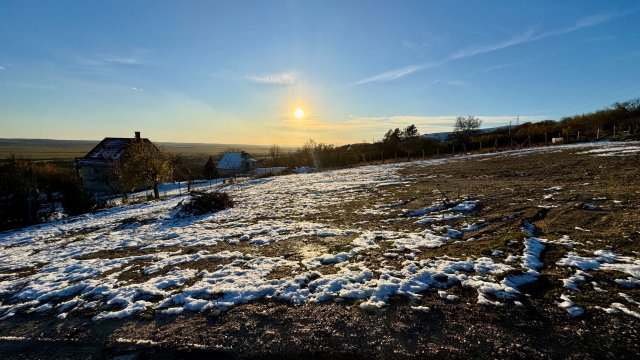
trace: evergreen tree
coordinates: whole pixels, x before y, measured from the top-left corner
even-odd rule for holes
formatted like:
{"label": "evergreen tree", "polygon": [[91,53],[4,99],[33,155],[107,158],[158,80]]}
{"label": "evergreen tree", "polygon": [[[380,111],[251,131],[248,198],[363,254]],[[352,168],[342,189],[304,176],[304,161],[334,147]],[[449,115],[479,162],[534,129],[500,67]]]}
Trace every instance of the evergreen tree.
{"label": "evergreen tree", "polygon": [[214,179],[218,176],[216,167],[213,160],[211,156],[209,156],[209,157],[203,168],[203,177],[208,180]]}

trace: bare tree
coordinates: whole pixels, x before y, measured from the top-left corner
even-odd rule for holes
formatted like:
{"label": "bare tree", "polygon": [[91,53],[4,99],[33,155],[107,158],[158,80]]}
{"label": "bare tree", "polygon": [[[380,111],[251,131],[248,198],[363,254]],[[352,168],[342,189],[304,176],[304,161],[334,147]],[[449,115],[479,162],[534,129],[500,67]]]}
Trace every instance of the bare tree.
{"label": "bare tree", "polygon": [[161,181],[171,180],[172,169],[170,160],[168,155],[156,147],[153,143],[146,141],[138,141],[129,145],[124,155],[120,160],[116,169],[123,191],[132,191],[139,186],[145,184],[153,189],[155,199],[159,199],[159,193],[158,186]]}
{"label": "bare tree", "polygon": [[274,144],[269,149],[269,153],[273,161],[274,165],[277,164],[277,160],[280,156],[281,154],[281,150],[279,146]]}
{"label": "bare tree", "polygon": [[466,145],[471,137],[472,136],[478,134],[480,127],[483,121],[477,117],[473,116],[458,116],[455,121],[454,131],[454,135],[461,143],[463,147],[464,151],[466,151]]}

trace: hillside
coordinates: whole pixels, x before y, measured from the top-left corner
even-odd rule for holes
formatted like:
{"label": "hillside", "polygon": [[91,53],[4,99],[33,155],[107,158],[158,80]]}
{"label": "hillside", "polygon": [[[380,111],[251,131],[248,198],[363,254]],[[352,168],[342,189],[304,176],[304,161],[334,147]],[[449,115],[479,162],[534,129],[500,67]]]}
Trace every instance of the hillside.
{"label": "hillside", "polygon": [[[425,139],[438,141],[441,142],[446,141],[452,138],[455,132],[451,131],[452,132],[446,132],[430,133],[421,135],[421,137]],[[509,126],[499,126],[501,127],[484,128],[478,129],[477,134],[480,135],[485,135],[492,134],[498,132],[505,132],[509,130]],[[515,128],[518,126],[516,125],[513,127]]]}
{"label": "hillside", "polygon": [[321,357],[459,357],[574,358],[635,357],[640,353],[638,333],[640,326],[640,142],[602,142],[463,156],[258,179],[217,187],[231,195],[237,206],[213,215],[176,217],[176,208],[187,195],[111,209],[0,235],[0,354],[4,357],[55,355],[59,357],[115,356],[222,355],[236,357],[317,355]]}

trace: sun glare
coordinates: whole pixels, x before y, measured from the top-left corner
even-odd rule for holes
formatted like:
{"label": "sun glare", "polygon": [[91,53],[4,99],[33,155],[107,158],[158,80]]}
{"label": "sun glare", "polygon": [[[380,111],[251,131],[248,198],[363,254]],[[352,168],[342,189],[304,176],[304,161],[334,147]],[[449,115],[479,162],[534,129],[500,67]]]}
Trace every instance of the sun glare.
{"label": "sun glare", "polygon": [[294,112],[294,115],[296,119],[302,119],[304,116],[304,111],[299,107],[297,107]]}

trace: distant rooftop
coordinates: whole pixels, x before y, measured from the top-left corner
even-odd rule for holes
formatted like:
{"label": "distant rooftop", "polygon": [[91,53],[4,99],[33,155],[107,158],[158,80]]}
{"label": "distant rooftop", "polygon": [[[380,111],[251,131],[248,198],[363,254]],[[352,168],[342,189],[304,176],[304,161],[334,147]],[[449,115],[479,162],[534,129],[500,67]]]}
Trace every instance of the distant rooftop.
{"label": "distant rooftop", "polygon": [[141,141],[150,143],[149,139],[140,137],[140,133],[136,132],[134,138],[114,138],[108,137],[104,139],[99,143],[83,157],[78,159],[79,164],[83,161],[97,161],[116,160],[120,158],[130,144],[136,141]]}
{"label": "distant rooftop", "polygon": [[241,151],[242,152],[225,152],[222,158],[219,162],[217,166],[218,169],[227,170],[233,170],[240,169],[243,164],[243,160],[250,162],[256,162],[256,160],[251,158],[249,154],[245,152]]}

